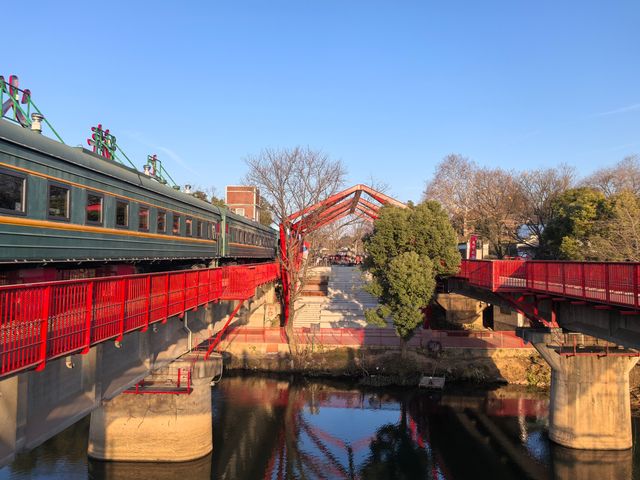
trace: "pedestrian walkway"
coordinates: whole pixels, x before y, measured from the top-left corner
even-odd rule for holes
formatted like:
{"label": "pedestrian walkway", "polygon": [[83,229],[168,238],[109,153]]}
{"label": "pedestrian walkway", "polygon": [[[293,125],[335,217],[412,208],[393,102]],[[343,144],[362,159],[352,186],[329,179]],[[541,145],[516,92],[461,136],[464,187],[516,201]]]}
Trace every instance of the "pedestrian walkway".
{"label": "pedestrian walkway", "polygon": [[376,307],[378,303],[376,298],[364,290],[367,281],[366,276],[359,267],[340,266],[336,265],[324,270],[321,274],[329,276],[327,296],[302,296],[296,304],[296,314],[295,321],[296,327],[307,327],[316,326],[320,328],[355,328],[370,327],[365,320],[365,310]]}

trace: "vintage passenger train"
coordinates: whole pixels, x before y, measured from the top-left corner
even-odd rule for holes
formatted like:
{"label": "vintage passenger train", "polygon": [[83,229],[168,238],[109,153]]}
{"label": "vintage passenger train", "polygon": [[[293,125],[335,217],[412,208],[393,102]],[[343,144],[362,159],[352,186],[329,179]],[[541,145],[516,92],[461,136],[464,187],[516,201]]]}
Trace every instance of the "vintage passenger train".
{"label": "vintage passenger train", "polygon": [[168,269],[215,263],[243,263],[275,258],[277,231],[165,185],[142,173],[80,147],[69,147],[28,129],[0,119],[0,284]]}

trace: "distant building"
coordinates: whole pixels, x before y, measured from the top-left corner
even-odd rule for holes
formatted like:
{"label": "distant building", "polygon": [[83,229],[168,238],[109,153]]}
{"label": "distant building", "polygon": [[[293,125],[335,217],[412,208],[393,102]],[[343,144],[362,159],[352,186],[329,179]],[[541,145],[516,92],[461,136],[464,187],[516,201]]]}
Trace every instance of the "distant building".
{"label": "distant building", "polygon": [[231,211],[237,214],[256,221],[259,221],[259,210],[258,206],[260,202],[260,196],[258,188],[253,186],[227,186],[226,189],[225,203]]}

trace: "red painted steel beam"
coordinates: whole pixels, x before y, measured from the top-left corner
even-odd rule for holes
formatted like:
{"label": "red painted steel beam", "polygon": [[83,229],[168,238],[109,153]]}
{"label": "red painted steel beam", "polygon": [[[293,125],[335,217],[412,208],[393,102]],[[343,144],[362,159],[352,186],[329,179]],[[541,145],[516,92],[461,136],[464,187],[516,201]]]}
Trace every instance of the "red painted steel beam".
{"label": "red painted steel beam", "polygon": [[333,205],[339,202],[352,194],[357,190],[357,186],[355,186],[335,194],[322,201],[310,206],[303,209],[290,215],[287,218],[288,221],[292,222],[296,219],[311,212],[326,206],[329,205]]}
{"label": "red painted steel beam", "polygon": [[359,204],[363,207],[370,209],[373,213],[377,213],[381,207],[361,197],[359,201]]}
{"label": "red painted steel beam", "polygon": [[334,213],[332,216],[324,220],[319,224],[317,226],[318,229],[328,224],[336,221],[349,215],[349,210],[348,208],[338,212]]}
{"label": "red painted steel beam", "polygon": [[358,191],[367,193],[369,196],[382,204],[390,204],[402,208],[406,208],[406,205],[363,184],[358,184],[335,194],[320,202],[292,214],[287,218],[290,222],[308,213],[324,206],[334,204],[340,201]]}
{"label": "red painted steel beam", "polygon": [[302,230],[300,233],[304,235],[312,231],[314,231],[331,222],[337,220],[335,219],[345,212],[349,212],[350,206],[347,202],[347,204],[342,203],[331,209],[331,211],[327,211],[327,213],[316,218],[312,228]]}
{"label": "red painted steel beam", "polygon": [[244,303],[244,300],[241,300],[232,312],[224,325],[217,335],[213,342],[210,343],[208,350],[204,357],[206,361],[215,348],[220,343],[225,332],[229,325]]}
{"label": "red painted steel beam", "polygon": [[352,199],[348,198],[339,202],[334,205],[330,206],[316,214],[307,216],[292,225],[293,230],[294,228],[299,233],[306,232],[308,228],[316,229],[319,227],[315,226],[328,216],[332,215],[336,211],[345,208],[350,208],[352,203]]}

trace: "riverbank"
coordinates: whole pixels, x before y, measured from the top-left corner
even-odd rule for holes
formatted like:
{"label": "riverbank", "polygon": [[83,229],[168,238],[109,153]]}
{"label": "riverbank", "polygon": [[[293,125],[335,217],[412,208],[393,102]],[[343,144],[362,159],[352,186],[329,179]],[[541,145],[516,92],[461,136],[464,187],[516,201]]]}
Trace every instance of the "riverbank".
{"label": "riverbank", "polygon": [[448,383],[502,384],[523,385],[544,388],[550,385],[550,369],[534,349],[492,349],[452,348],[444,349],[436,355],[425,350],[409,350],[403,358],[397,349],[372,348],[337,348],[321,352],[304,351],[295,356],[282,352],[264,353],[248,348],[244,349],[234,349],[225,353],[225,366],[227,370],[237,372],[294,373],[312,377],[337,377],[358,378],[373,385],[416,386],[422,375],[445,376]]}

